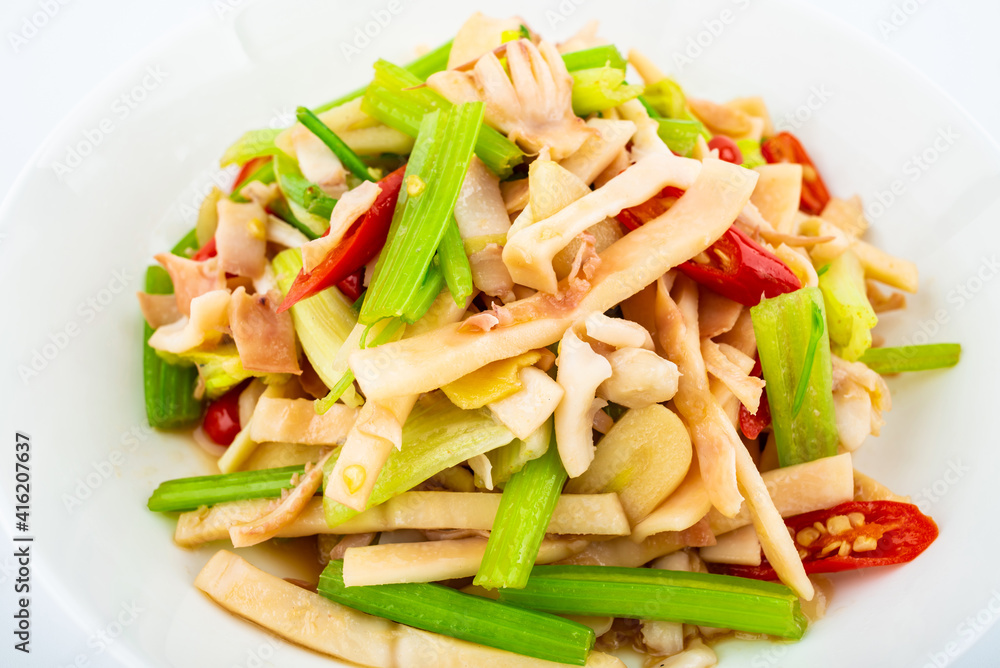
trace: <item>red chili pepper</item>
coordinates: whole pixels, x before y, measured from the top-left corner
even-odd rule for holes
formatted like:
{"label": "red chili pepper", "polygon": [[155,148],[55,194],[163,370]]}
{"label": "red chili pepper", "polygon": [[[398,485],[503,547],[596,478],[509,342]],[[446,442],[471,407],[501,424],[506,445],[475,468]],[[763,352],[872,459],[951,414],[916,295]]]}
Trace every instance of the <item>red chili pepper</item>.
{"label": "red chili pepper", "polygon": [[743,156],[736,142],[727,136],[723,135],[716,135],[709,141],[707,145],[709,149],[719,149],[719,159],[728,162],[738,165],[742,165],[743,161]]}
{"label": "red chili pepper", "polygon": [[231,390],[210,404],[206,411],[202,426],[205,433],[218,444],[227,446],[231,444],[241,428],[239,417],[239,397],[243,388],[242,384]]}
{"label": "red chili pepper", "polygon": [[656,195],[643,203],[621,211],[616,218],[623,225],[631,231],[636,229],[646,222],[663,214],[684,194],[684,190],[671,186],[667,186]]}
{"label": "red chili pepper", "polygon": [[723,296],[747,306],[756,306],[763,297],[770,298],[800,289],[802,285],[798,278],[782,261],[755,242],[734,225],[706,251],[710,263],[705,264],[690,260],[677,267],[682,273]]}
{"label": "red chili pepper", "polygon": [[236,190],[251,176],[266,163],[271,160],[271,156],[260,156],[262,157],[253,158],[242,165],[235,179],[231,192]]}
{"label": "red chili pepper", "polygon": [[342,281],[368,263],[384,246],[392,220],[398,196],[405,172],[405,165],[379,181],[380,191],[370,209],[352,225],[339,245],[326,255],[317,267],[308,273],[300,272],[279,307],[278,312],[286,310],[296,303]]}
{"label": "red chili pepper", "polygon": [[357,301],[364,290],[363,282],[364,266],[357,270],[336,284],[337,288],[343,293],[346,298],[353,302]]}
{"label": "red chili pepper", "polygon": [[[937,538],[939,531],[933,519],[921,513],[916,505],[891,501],[851,501],[828,509],[811,512],[785,519],[785,523],[793,533],[797,548],[808,553],[802,560],[807,574],[826,573],[909,562],[919,555]],[[715,572],[762,580],[778,580],[777,574],[765,559],[760,566],[718,565],[711,568]],[[845,556],[840,554],[841,546],[844,542],[852,548]]]}
{"label": "red chili pepper", "polygon": [[[760,433],[771,425],[772,420],[765,388],[761,394],[760,402],[756,414],[751,414],[747,408],[741,404],[739,414],[739,422],[740,428],[744,435],[749,439],[755,439],[759,437]],[[758,378],[762,376],[762,369],[759,357],[750,375]]]}
{"label": "red chili pepper", "polygon": [[203,261],[211,258],[217,255],[217,250],[215,237],[214,236],[209,240],[190,258],[195,261]]}
{"label": "red chili pepper", "polygon": [[802,165],[803,171],[802,189],[800,203],[800,209],[812,215],[820,215],[829,201],[830,196],[823,180],[808,154],[795,136],[788,132],[782,132],[766,140],[761,147],[762,155],[769,164],[789,162]]}

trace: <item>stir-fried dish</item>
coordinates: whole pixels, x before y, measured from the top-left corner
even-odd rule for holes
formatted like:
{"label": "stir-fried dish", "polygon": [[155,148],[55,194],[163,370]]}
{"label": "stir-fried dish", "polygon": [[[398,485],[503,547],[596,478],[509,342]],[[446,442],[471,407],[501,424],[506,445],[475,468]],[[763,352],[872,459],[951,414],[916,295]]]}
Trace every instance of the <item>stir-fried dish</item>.
{"label": "stir-fried dish", "polygon": [[[147,323],[144,372],[148,419],[155,428],[193,430],[193,439],[216,457],[219,474],[163,482],[148,501],[152,511],[177,513],[176,544],[306,545],[318,559],[312,582],[264,573],[225,545],[207,562],[194,584],[221,606],[290,641],[368,666],[622,666],[612,652],[624,645],[645,651],[649,665],[699,667],[717,663],[710,640],[723,636],[799,639],[823,612],[836,572],[912,561],[938,537],[934,520],[853,466],[851,455],[883,426],[891,401],[885,375],[953,366],[961,353],[958,344],[891,347],[873,330],[882,312],[901,309],[917,287],[917,267],[870,244],[861,200],[831,195],[814,160],[794,135],[774,129],[763,99],[751,97],[720,103],[691,97],[637,50],[623,55],[590,27],[561,45],[547,41],[519,20],[473,15],[450,42],[403,67],[380,59],[370,85],[316,109],[299,108],[294,127],[248,132],[226,151],[221,164],[240,166],[232,190],[207,195],[193,231],[149,269],[140,304]],[[644,83],[625,81],[630,64]]]}

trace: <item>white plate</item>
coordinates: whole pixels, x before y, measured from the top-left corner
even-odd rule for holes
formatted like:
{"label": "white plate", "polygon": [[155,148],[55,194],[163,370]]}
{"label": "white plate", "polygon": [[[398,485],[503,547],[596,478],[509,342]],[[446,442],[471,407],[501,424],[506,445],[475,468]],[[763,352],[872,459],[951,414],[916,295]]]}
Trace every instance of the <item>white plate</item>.
{"label": "white plate", "polygon": [[[19,429],[33,438],[35,574],[51,584],[79,622],[117,636],[107,651],[127,666],[335,665],[324,658],[279,641],[219,610],[192,587],[192,579],[213,550],[183,551],[171,544],[172,520],[145,511],[145,500],[160,480],[205,472],[207,463],[184,438],[148,432],[143,411],[140,344],[141,320],[133,298],[147,260],[190,229],[200,196],[214,181],[230,179],[214,166],[223,149],[245,129],[286,123],[295,105],[320,103],[364,82],[376,56],[403,62],[416,44],[437,45],[453,33],[470,9],[465,3],[443,3],[436,9],[380,2],[372,8],[300,0],[291,3],[263,2],[212,13],[158,45],[95,92],[56,130],[26,169],[0,215],[0,274],[13,307],[0,332],[7,379],[2,390],[4,439]],[[993,417],[996,379],[1000,364],[991,330],[1000,301],[996,260],[1000,155],[990,140],[941,93],[877,46],[826,17],[785,3],[743,0],[678,6],[568,0],[539,9],[525,1],[505,4],[545,35],[563,39],[593,17],[602,20],[602,33],[623,48],[640,47],[681,81],[692,95],[718,99],[759,93],[810,149],[834,194],[861,194],[873,218],[873,238],[881,247],[919,262],[923,287],[903,315],[886,316],[879,330],[889,342],[961,341],[966,354],[959,368],[891,380],[895,405],[881,438],[872,439],[857,458],[858,467],[919,500],[941,526],[940,540],[911,566],[839,576],[831,611],[796,646],[726,642],[720,649],[723,666],[829,665],[833,657],[862,665],[940,665],[972,644],[1000,612],[1000,574],[993,565],[999,537],[985,518],[1000,501]],[[0,516],[9,534],[13,515],[10,494],[3,494]],[[254,559],[281,575],[293,574],[264,555]]]}

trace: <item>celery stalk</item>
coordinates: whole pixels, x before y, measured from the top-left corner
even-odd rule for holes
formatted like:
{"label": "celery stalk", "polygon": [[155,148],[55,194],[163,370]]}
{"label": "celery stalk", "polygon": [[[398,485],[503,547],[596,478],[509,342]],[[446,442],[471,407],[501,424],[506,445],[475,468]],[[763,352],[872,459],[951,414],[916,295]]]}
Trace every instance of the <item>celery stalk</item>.
{"label": "celery stalk", "polygon": [[691,112],[687,104],[682,88],[675,82],[668,77],[658,82],[646,86],[643,93],[643,99],[651,107],[656,110],[659,116],[671,119],[694,121],[698,123],[700,133],[707,139],[711,139],[711,134]]}
{"label": "celery stalk", "polygon": [[761,152],[761,142],[753,139],[743,139],[735,141],[740,151],[743,157],[743,162],[741,166],[748,169],[752,169],[767,163]]}
{"label": "celery stalk", "polygon": [[429,309],[446,284],[440,263],[440,258],[438,255],[432,262],[422,282],[401,317],[407,324],[412,324],[419,320]]}
{"label": "celery stalk", "polygon": [[[313,296],[297,303],[290,308],[296,334],[309,361],[327,387],[334,387],[342,377],[342,371],[338,371],[334,362],[338,350],[350,334],[356,322],[356,316],[349,301],[333,286]],[[285,294],[302,268],[301,255],[299,249],[287,249],[276,256],[272,263],[280,290]]]}
{"label": "celery stalk", "polygon": [[819,278],[819,287],[823,294],[832,349],[835,354],[849,361],[857,361],[872,344],[871,330],[877,323],[878,319],[867,297],[864,270],[857,256],[848,250],[833,260]]}
{"label": "celery stalk", "polygon": [[269,155],[274,155],[280,152],[275,143],[277,137],[283,131],[279,129],[259,129],[246,132],[226,150],[220,160],[220,166],[225,167],[232,164],[243,164],[254,158]]}
{"label": "celery stalk", "polygon": [[643,90],[642,86],[625,84],[625,71],[608,66],[571,72],[574,82],[572,92],[572,104],[574,113],[583,117],[618,106],[638,96]]}
{"label": "celery stalk", "polygon": [[780,465],[787,466],[806,462],[836,454],[838,441],[832,394],[832,368],[822,293],[818,288],[804,288],[797,291],[762,301],[750,310],[767,391]]}
{"label": "celery stalk", "polygon": [[[485,588],[523,588],[527,582],[559,496],[568,476],[561,462],[557,448],[550,446],[547,452],[539,458],[529,462],[507,482],[492,528],[487,547],[474,583]],[[551,434],[551,419],[546,426]]]}
{"label": "celery stalk", "polygon": [[470,265],[458,227],[453,216],[446,229],[438,250],[441,268],[447,285],[456,305],[464,307],[468,298],[472,296],[474,288]]}
{"label": "celery stalk", "polygon": [[535,566],[525,589],[500,589],[499,601],[531,609],[561,614],[618,617],[679,622],[799,639],[806,629],[807,619],[801,612],[798,597],[785,585],[730,576],[654,569],[593,566]]}
{"label": "celery stalk", "polygon": [[893,374],[903,372],[928,370],[953,367],[958,364],[961,354],[961,345],[956,343],[946,343],[879,348],[870,348],[861,356],[860,360],[874,371],[880,374]]}
{"label": "celery stalk", "polygon": [[[375,65],[375,77],[365,94],[361,110],[383,123],[413,137],[417,136],[423,116],[435,109],[447,109],[452,106],[446,99],[427,87],[406,90],[420,85],[423,81],[405,70],[381,59]],[[491,127],[483,126],[476,142],[476,154],[493,171],[503,178],[509,176],[514,166],[521,163],[524,158],[523,152],[511,141]]]}
{"label": "celery stalk", "polygon": [[568,71],[572,72],[596,68],[609,67],[624,71],[627,65],[627,61],[613,44],[600,46],[566,53],[561,56]]}
{"label": "celery stalk", "polygon": [[657,118],[658,127],[657,133],[671,151],[683,156],[691,155],[702,127],[699,122],[686,120],[662,118]]}
{"label": "celery stalk", "polygon": [[406,625],[479,644],[545,660],[584,666],[596,639],[593,630],[579,623],[551,615],[502,604],[488,598],[466,594],[442,585],[417,583],[346,587],[343,578],[343,560],[330,561],[320,577],[317,592],[321,595],[343,605]]}
{"label": "celery stalk", "polygon": [[368,168],[352,149],[345,144],[335,132],[327,126],[311,111],[304,107],[299,107],[295,113],[300,123],[327,145],[345,167],[360,180],[375,181]]}
{"label": "celery stalk", "polygon": [[482,125],[484,103],[474,102],[434,111],[425,115],[409,162],[385,248],[381,251],[359,318],[360,323],[370,324],[385,318],[402,316],[412,311],[417,294],[425,283],[432,260],[451,221],[454,208]]}
{"label": "celery stalk", "polygon": [[181,354],[174,354],[158,351],[159,355],[170,364],[183,365],[195,364],[204,384],[205,396],[209,399],[217,398],[248,378],[258,376],[268,378],[288,378],[283,374],[267,374],[246,370],[243,366],[235,344],[229,343],[207,350],[194,349]]}
{"label": "celery stalk", "polygon": [[551,434],[551,427],[550,423],[545,423],[524,440],[516,439],[507,445],[487,453],[492,466],[492,475],[494,484],[502,486],[515,474],[523,469],[526,464],[542,456],[548,451]]}
{"label": "celery stalk", "polygon": [[293,487],[291,481],[294,474],[304,475],[304,466],[291,466],[281,468],[250,471],[242,471],[226,474],[185,478],[166,481],[160,484],[150,497],[147,506],[149,510],[156,512],[190,511],[203,506],[210,506],[225,502],[259,498],[275,498],[280,496],[282,491]]}
{"label": "celery stalk", "polygon": [[[479,410],[467,411],[457,408],[439,391],[420,398],[403,427],[402,449],[392,451],[378,478],[368,502],[370,508],[411,489],[435,474],[477,455],[488,452],[513,440],[513,435],[505,428],[497,424],[487,412]],[[359,513],[324,497],[325,518],[330,527],[335,527]],[[327,475],[334,468],[335,462],[332,457],[324,468]]]}
{"label": "celery stalk", "polygon": [[[329,214],[336,202],[303,176],[299,168],[297,161],[283,153],[274,155],[274,170],[278,184],[293,214],[288,222],[314,240],[323,234],[329,226]],[[326,217],[318,214],[326,212]],[[310,187],[317,190],[310,191]]]}

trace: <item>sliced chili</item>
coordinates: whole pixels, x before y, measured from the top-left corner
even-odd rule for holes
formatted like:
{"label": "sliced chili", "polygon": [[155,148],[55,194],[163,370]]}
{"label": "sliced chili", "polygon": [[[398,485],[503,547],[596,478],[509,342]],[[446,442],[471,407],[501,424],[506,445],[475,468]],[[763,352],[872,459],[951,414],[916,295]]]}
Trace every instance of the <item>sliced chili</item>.
{"label": "sliced chili", "polygon": [[802,165],[803,171],[800,209],[812,215],[820,215],[829,201],[830,196],[823,180],[808,154],[795,136],[788,132],[782,132],[767,139],[761,146],[761,152],[767,162],[771,164],[778,163],[796,163]]}
{"label": "sliced chili", "polygon": [[251,159],[242,165],[235,179],[231,190],[235,191],[260,168],[272,159],[271,156],[262,156]]}
{"label": "sliced chili", "polygon": [[220,397],[209,405],[206,411],[202,426],[205,433],[217,444],[227,446],[231,444],[241,429],[239,414],[239,398],[244,386],[240,385]]}
{"label": "sliced chili", "polygon": [[740,150],[736,142],[727,136],[723,135],[716,135],[709,141],[707,145],[709,149],[717,149],[719,152],[719,159],[733,164],[742,165],[744,159]]}
{"label": "sliced chili", "polygon": [[[749,439],[756,439],[766,429],[771,425],[771,414],[765,388],[761,393],[760,402],[756,414],[751,414],[747,408],[741,404],[739,414],[739,423],[742,433]],[[758,378],[762,378],[762,366],[758,358],[750,375]]]}

